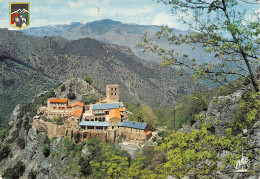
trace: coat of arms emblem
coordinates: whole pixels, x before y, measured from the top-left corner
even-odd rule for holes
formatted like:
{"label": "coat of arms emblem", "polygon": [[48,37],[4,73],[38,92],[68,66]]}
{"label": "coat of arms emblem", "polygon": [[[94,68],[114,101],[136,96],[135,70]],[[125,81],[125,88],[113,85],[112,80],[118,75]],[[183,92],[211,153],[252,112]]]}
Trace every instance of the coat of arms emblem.
{"label": "coat of arms emblem", "polygon": [[18,28],[20,28],[19,29],[28,27],[30,23],[30,18],[29,3],[10,3],[10,23],[11,27]]}

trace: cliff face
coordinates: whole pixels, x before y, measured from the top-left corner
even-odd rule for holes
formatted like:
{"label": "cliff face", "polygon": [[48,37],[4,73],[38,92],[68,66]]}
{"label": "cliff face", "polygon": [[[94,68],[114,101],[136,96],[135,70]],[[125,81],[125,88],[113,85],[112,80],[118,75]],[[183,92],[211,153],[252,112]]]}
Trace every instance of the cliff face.
{"label": "cliff face", "polygon": [[[22,161],[25,167],[25,170],[21,178],[31,178],[28,176],[33,175],[38,177],[36,178],[80,178],[78,174],[79,174],[79,170],[73,170],[69,167],[74,164],[78,164],[79,158],[75,156],[67,150],[63,143],[62,137],[56,139],[51,142],[50,147],[51,153],[49,157],[45,157],[43,152],[45,133],[37,133],[35,127],[31,127],[28,132],[23,129],[21,129],[19,133],[19,137],[23,137],[26,144],[23,150],[15,143],[11,146],[11,151],[8,157],[4,159],[0,162],[1,167],[0,172],[2,172],[8,168],[12,168],[18,161]],[[7,138],[11,137],[13,131],[17,130],[15,127],[11,129],[10,134]]]}
{"label": "cliff face", "polygon": [[103,97],[104,95],[101,93],[91,85],[82,79],[80,78],[72,78],[68,80],[67,80],[63,83],[55,90],[57,99],[58,98],[68,98],[69,93],[71,93],[75,94],[75,99],[70,99],[71,102],[76,101],[80,101],[84,102],[85,101],[89,98],[95,98],[95,100],[99,100],[98,99]]}
{"label": "cliff face", "polygon": [[[211,125],[212,131],[216,137],[220,138],[228,136],[231,138],[237,136],[242,136],[241,141],[237,141],[245,144],[245,143],[249,146],[242,150],[236,151],[236,149],[231,150],[227,150],[223,149],[218,152],[218,157],[223,158],[219,163],[218,161],[218,166],[223,165],[224,159],[228,158],[228,156],[242,155],[246,158],[243,159],[250,161],[247,163],[250,168],[244,167],[249,170],[257,172],[236,173],[237,169],[236,170],[234,166],[230,166],[225,169],[225,172],[217,172],[220,178],[231,178],[235,179],[240,178],[250,178],[255,179],[260,177],[259,167],[260,163],[258,159],[260,150],[259,148],[260,144],[260,127],[259,115],[256,115],[256,119],[253,120],[254,122],[247,121],[246,115],[242,120],[243,123],[248,123],[247,127],[241,128],[237,128],[238,124],[234,125],[238,119],[236,115],[244,104],[240,104],[242,100],[245,100],[246,96],[251,90],[250,86],[248,86],[237,90],[233,93],[226,96],[222,96],[214,97],[209,103],[207,111],[202,111],[200,114],[200,118],[203,119],[203,123],[207,123]],[[186,127],[179,130],[179,132],[191,133],[191,130],[195,130],[200,128],[202,121],[199,120],[190,127]],[[243,112],[250,112],[254,111],[254,107],[253,109],[248,108],[248,110]],[[226,131],[232,131],[232,135],[231,135]],[[250,104],[249,100],[246,105]],[[258,96],[258,100],[260,99]],[[236,147],[239,148],[239,146]]]}
{"label": "cliff face", "polygon": [[2,124],[7,120],[13,109],[18,103],[22,103],[30,101],[34,95],[38,94],[71,77],[78,77],[82,78],[86,75],[90,76],[94,81],[94,85],[104,93],[106,84],[116,84],[120,85],[120,94],[122,102],[139,103],[146,103],[153,107],[169,107],[173,106],[181,95],[200,90],[204,88],[194,83],[192,79],[187,75],[180,77],[178,71],[170,68],[161,68],[159,64],[146,62],[137,57],[128,47],[107,44],[88,38],[70,41],[60,37],[33,37],[27,36],[21,32],[8,31],[7,29],[0,29],[0,120]]}
{"label": "cliff face", "polygon": [[[39,94],[28,106],[28,108],[17,106],[13,112],[10,119],[9,126],[4,132],[0,134],[0,176],[9,170],[9,174],[16,178],[35,178],[39,179],[46,178],[80,178],[81,173],[80,172],[79,163],[80,157],[89,156],[90,154],[86,145],[82,146],[76,144],[74,149],[74,144],[64,138],[60,137],[50,140],[47,137],[46,131],[37,130],[32,124],[33,122],[32,116],[36,114],[34,109],[30,108],[36,108],[42,105],[50,97],[59,97],[63,98],[67,96],[68,93],[73,92],[76,96],[75,100],[84,98],[87,101],[89,97],[93,97],[97,98],[102,95],[92,86],[84,80],[76,78],[73,78],[66,81],[51,91]],[[79,154],[74,154],[76,150]],[[18,166],[19,163],[23,169]],[[19,176],[15,174],[20,172]],[[47,123],[51,126],[53,124]],[[16,170],[17,167],[21,169]]]}
{"label": "cliff face", "polygon": [[[207,111],[203,111],[200,113],[205,120],[207,122],[211,122],[215,130],[215,136],[220,137],[226,135],[226,124],[227,122],[231,122],[238,108],[239,101],[244,93],[246,92],[246,91],[245,87],[244,89],[240,89],[231,94],[226,96],[222,96],[214,97],[213,98],[209,103]],[[200,124],[199,120],[188,130],[196,129]]]}

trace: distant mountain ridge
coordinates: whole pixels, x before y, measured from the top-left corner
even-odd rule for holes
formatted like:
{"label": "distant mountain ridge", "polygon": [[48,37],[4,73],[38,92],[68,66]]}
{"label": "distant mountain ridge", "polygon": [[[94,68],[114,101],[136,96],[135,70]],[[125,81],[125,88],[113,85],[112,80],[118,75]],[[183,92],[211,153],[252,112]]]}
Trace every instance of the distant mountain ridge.
{"label": "distant mountain ridge", "polygon": [[[200,64],[210,59],[213,63],[219,61],[219,59],[215,58],[213,54],[206,53],[203,48],[196,44],[196,50],[192,50],[192,45],[183,44],[179,46],[177,45],[173,45],[169,46],[167,39],[162,39],[158,40],[154,34],[160,30],[160,26],[152,25],[125,24],[119,21],[115,21],[108,19],[103,20],[90,22],[85,24],[78,22],[74,22],[70,24],[66,25],[53,25],[37,27],[33,27],[22,30],[25,34],[33,36],[61,36],[66,38],[70,40],[75,40],[87,37],[102,41],[107,43],[120,45],[129,47],[138,57],[145,60],[154,62],[161,63],[161,58],[158,56],[150,52],[143,53],[141,49],[138,45],[140,43],[145,32],[147,32],[153,41],[157,43],[161,46],[165,48],[175,48],[175,52],[179,52],[180,55],[187,54],[189,55],[190,59],[197,59]],[[177,34],[187,34],[187,32],[176,29],[173,31]]]}
{"label": "distant mountain ridge", "polygon": [[153,107],[172,107],[182,95],[203,89],[203,87],[193,83],[193,79],[186,75],[180,77],[178,71],[170,68],[161,68],[159,64],[144,61],[137,57],[129,48],[116,45],[107,44],[93,39],[87,38],[76,40],[70,40],[60,37],[37,37],[27,36],[21,32],[13,31],[9,31],[6,29],[0,29],[0,93],[0,112],[2,119],[4,114],[10,114],[17,103],[23,103],[31,100],[33,96],[51,88],[69,78],[74,77],[78,77],[82,78],[87,75],[94,79],[94,85],[104,92],[106,84],[120,84],[120,98],[123,102],[138,103],[146,103]]}

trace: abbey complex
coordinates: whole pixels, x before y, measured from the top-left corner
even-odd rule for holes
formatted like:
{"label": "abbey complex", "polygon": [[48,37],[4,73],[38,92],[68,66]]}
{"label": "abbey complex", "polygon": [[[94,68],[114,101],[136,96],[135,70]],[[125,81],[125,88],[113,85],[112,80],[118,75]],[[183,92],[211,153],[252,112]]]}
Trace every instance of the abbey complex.
{"label": "abbey complex", "polygon": [[[34,118],[33,125],[40,132],[46,131],[49,138],[54,138],[60,136],[66,136],[70,138],[73,138],[79,141],[84,140],[88,140],[91,136],[95,136],[104,141],[108,140],[113,142],[124,141],[138,144],[142,144],[152,136],[152,133],[149,128],[149,124],[130,121],[128,121],[127,112],[122,102],[119,101],[119,85],[106,85],[106,98],[100,98],[98,103],[86,105],[80,102],[74,102],[72,103],[67,99],[48,98],[47,102],[47,106],[43,106],[39,107],[37,114]],[[63,120],[61,124],[56,123],[57,119]]]}

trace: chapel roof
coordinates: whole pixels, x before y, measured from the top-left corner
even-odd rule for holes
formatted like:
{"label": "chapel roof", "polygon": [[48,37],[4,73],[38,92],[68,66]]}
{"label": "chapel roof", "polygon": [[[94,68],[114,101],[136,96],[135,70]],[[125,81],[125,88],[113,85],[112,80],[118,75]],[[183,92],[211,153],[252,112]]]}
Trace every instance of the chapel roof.
{"label": "chapel roof", "polygon": [[112,109],[121,108],[124,106],[120,103],[109,103],[105,104],[93,104],[93,110],[99,110]]}
{"label": "chapel roof", "polygon": [[68,101],[68,99],[63,99],[51,98],[50,101],[52,103],[67,103]]}
{"label": "chapel roof", "polygon": [[113,109],[109,111],[109,119],[115,118],[115,117],[119,119],[121,119],[120,110],[118,109]]}
{"label": "chapel roof", "polygon": [[80,118],[82,115],[82,113],[83,111],[79,109],[73,109],[75,110],[71,111],[70,116],[76,116]]}
{"label": "chapel roof", "polygon": [[143,123],[131,121],[123,121],[125,122],[121,122],[116,125],[119,127],[126,127],[131,128],[140,129],[144,130],[146,128],[147,124],[148,123]]}
{"label": "chapel roof", "polygon": [[80,102],[76,102],[74,103],[73,103],[67,106],[68,107],[80,106],[83,107],[84,105],[85,104]]}

